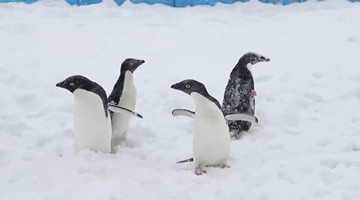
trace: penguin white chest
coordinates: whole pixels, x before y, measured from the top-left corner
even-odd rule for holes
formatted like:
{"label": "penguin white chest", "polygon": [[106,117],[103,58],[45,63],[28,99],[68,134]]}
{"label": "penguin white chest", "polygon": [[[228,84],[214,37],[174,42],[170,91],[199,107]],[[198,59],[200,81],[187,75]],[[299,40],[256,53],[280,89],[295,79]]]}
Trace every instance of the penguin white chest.
{"label": "penguin white chest", "polygon": [[134,84],[133,75],[130,71],[126,71],[125,74],[124,80],[124,84],[122,92],[119,103],[118,104],[119,106],[127,108],[131,110],[134,110],[136,102],[136,98],[137,94],[136,88]]}
{"label": "penguin white chest", "polygon": [[[133,75],[130,71],[126,71],[125,73],[124,82],[123,88],[119,103],[117,104],[120,106],[128,109],[134,111],[136,103],[137,92],[134,84]],[[120,142],[116,140],[121,140],[126,139],[127,133],[127,131],[129,126],[131,115],[127,113],[113,113],[112,121],[113,139],[113,145],[117,145]]]}
{"label": "penguin white chest", "polygon": [[252,71],[253,65],[250,63],[247,64],[247,68],[251,73]]}
{"label": "penguin white chest", "polygon": [[110,153],[111,131],[111,124],[110,117],[109,113],[106,118],[102,100],[97,94],[82,89],[78,89],[74,91],[74,132],[75,148],[77,152],[83,149],[89,149],[95,151],[101,151],[106,153]]}
{"label": "penguin white chest", "polygon": [[202,95],[197,93],[190,93],[196,105],[194,128],[193,148],[193,152],[194,160],[196,165],[225,165],[229,157],[230,151],[230,139],[229,130],[222,112],[216,105],[216,104],[208,99]]}

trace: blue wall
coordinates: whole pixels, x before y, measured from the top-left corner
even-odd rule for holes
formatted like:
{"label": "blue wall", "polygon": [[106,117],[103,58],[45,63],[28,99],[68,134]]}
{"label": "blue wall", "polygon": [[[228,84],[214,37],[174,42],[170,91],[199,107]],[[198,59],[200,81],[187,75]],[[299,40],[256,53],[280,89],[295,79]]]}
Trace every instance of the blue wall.
{"label": "blue wall", "polygon": [[307,0],[258,0],[264,3],[270,3],[274,4],[279,3],[281,2],[283,5],[287,5],[295,2],[303,2]]}
{"label": "blue wall", "polygon": [[103,0],[65,0],[71,5],[88,5],[98,3],[99,3]]}
{"label": "blue wall", "polygon": [[195,5],[209,5],[213,6],[218,2],[229,4],[236,2],[246,2],[250,0],[130,0],[131,2],[136,4],[141,3],[146,3],[151,4],[160,3],[174,7],[197,6]]}
{"label": "blue wall", "polygon": [[32,3],[38,0],[0,0],[0,3],[17,2],[19,2]]}
{"label": "blue wall", "polygon": [[119,6],[123,4],[125,0],[113,0],[118,4],[116,5],[120,5]]}
{"label": "blue wall", "polygon": [[[250,0],[130,0],[131,2],[136,4],[141,3],[154,4],[159,3],[174,7],[196,6],[197,5],[209,5],[213,6],[218,2],[224,3],[227,4],[231,4],[237,2],[246,2]],[[88,5],[102,2],[102,0],[65,0],[71,5]],[[283,5],[288,5],[295,2],[304,2],[307,0],[259,0],[260,2],[267,3],[276,4],[280,3]],[[17,2],[33,3],[34,2],[38,0],[0,0],[0,3]],[[123,4],[125,0],[114,0],[118,6]],[[360,0],[349,0],[347,1],[354,2],[360,2]]]}

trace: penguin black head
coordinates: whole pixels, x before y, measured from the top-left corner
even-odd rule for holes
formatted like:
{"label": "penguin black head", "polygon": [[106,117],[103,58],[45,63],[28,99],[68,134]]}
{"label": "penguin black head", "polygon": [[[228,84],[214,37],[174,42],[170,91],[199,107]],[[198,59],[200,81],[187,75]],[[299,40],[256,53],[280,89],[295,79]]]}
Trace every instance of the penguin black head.
{"label": "penguin black head", "polygon": [[200,94],[204,94],[205,92],[207,95],[207,91],[204,85],[196,80],[188,79],[172,85],[171,88],[179,90],[184,92],[190,95],[191,95],[192,92],[196,92]]}
{"label": "penguin black head", "polygon": [[56,84],[57,87],[63,88],[68,90],[72,93],[78,89],[82,89],[97,94],[101,98],[103,105],[105,113],[105,116],[108,117],[107,106],[107,96],[105,90],[98,84],[83,76],[79,75],[76,75],[69,77],[63,81]]}
{"label": "penguin black head", "polygon": [[194,92],[198,93],[202,95],[211,101],[216,104],[216,105],[221,111],[221,107],[218,101],[208,93],[206,87],[201,83],[195,80],[189,79],[188,79],[172,85],[171,86],[172,89],[176,89],[184,92],[190,95]]}
{"label": "penguin black head", "polygon": [[270,59],[265,57],[266,56],[263,56],[259,54],[253,52],[249,52],[245,54],[240,58],[239,63],[242,62],[243,64],[247,64],[249,63],[253,65],[259,62],[266,62],[270,61]]}
{"label": "penguin black head", "polygon": [[121,73],[126,72],[124,71],[129,71],[133,73],[139,66],[145,62],[144,60],[140,60],[131,58],[126,59],[122,64],[121,67]]}
{"label": "penguin black head", "polygon": [[69,77],[63,81],[56,84],[57,87],[63,88],[69,90],[72,94],[76,89],[80,89],[91,90],[91,87],[94,87],[94,82],[83,76],[79,75],[76,75]]}

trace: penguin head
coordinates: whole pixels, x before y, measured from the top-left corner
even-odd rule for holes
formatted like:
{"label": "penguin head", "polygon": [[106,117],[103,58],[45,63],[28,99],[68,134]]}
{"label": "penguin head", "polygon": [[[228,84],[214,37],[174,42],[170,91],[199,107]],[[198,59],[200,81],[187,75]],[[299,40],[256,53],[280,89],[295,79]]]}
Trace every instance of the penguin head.
{"label": "penguin head", "polygon": [[179,90],[184,92],[190,95],[194,92],[200,94],[212,102],[221,110],[221,107],[218,101],[208,93],[206,87],[201,83],[195,80],[189,79],[188,79],[172,85],[171,88]]}
{"label": "penguin head", "polygon": [[207,91],[204,85],[204,84],[201,83],[195,80],[189,79],[188,80],[184,80],[178,83],[171,85],[172,90],[173,89],[176,89],[184,92],[190,95],[191,95],[192,92],[196,92],[200,94],[207,94]]}
{"label": "penguin head", "polygon": [[239,63],[242,61],[242,63],[247,64],[251,63],[249,64],[253,65],[259,62],[266,62],[270,61],[270,59],[266,57],[256,53],[252,52],[249,52],[245,54],[240,58]]}
{"label": "penguin head", "polygon": [[80,89],[91,90],[91,87],[94,85],[92,81],[85,77],[80,75],[76,75],[69,77],[63,81],[56,84],[57,87],[63,88],[69,90],[72,94],[76,89]]}
{"label": "penguin head", "polygon": [[107,96],[105,90],[98,84],[83,76],[79,75],[75,75],[70,77],[69,77],[63,81],[56,84],[57,87],[63,88],[68,90],[72,93],[73,93],[78,89],[82,89],[93,93],[98,95],[100,98],[102,102],[106,118],[108,115],[107,107],[108,109],[107,100]]}
{"label": "penguin head", "polygon": [[131,58],[126,59],[122,64],[121,67],[121,73],[126,72],[124,71],[129,71],[133,73],[139,66],[145,62],[144,60],[140,60]]}

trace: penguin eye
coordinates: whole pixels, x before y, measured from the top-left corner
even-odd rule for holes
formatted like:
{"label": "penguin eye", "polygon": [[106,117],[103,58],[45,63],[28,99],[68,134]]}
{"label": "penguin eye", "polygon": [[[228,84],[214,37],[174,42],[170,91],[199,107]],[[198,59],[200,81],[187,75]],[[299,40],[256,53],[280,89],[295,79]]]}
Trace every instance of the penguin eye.
{"label": "penguin eye", "polygon": [[188,89],[192,86],[189,85],[184,86]]}
{"label": "penguin eye", "polygon": [[70,82],[70,86],[74,86],[74,82]]}

